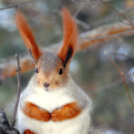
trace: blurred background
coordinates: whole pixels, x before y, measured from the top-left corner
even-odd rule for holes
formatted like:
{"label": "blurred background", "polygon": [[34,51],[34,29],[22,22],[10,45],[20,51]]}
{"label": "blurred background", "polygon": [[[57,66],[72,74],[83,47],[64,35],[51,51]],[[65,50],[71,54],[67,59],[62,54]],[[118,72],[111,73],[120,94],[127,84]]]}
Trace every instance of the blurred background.
{"label": "blurred background", "polygon": [[[120,74],[118,73],[113,65],[104,53],[104,50],[108,52],[110,56],[118,66],[120,70],[124,72],[126,81],[131,97],[134,103],[134,80],[133,76],[134,68],[134,36],[133,34],[129,36],[121,36],[109,40],[109,41],[101,43],[97,43],[96,45],[91,45],[87,48],[80,51],[75,55],[71,63],[70,68],[70,72],[75,82],[82,87],[83,90],[92,98],[94,105],[94,109],[92,115],[92,123],[94,127],[103,130],[107,134],[134,134],[134,110],[132,107],[126,94],[124,83],[122,81]],[[63,4],[69,9],[71,13],[75,18],[78,24],[79,34],[81,34],[91,30],[118,22],[128,25],[128,23],[124,22],[122,17],[120,16],[111,9],[98,0],[63,0],[65,1],[57,0],[34,0],[29,2],[25,0],[0,0],[0,66],[16,58],[14,56],[16,52],[21,58],[29,54],[26,49],[18,31],[15,25],[14,18],[15,8],[11,8],[17,6],[25,15],[30,24],[36,39],[37,43],[42,48],[48,47],[52,44],[61,42],[63,37],[62,26],[62,20],[60,12],[61,5]],[[17,80],[16,76],[10,77],[1,77],[0,84],[0,107],[3,107],[10,121],[12,120],[13,114],[14,104],[16,99],[17,89]],[[134,0],[104,0],[125,16],[132,20],[133,20],[134,16]],[[23,90],[28,83],[33,73],[34,73],[34,69],[21,74],[21,89]],[[8,67],[10,70],[11,66]]]}

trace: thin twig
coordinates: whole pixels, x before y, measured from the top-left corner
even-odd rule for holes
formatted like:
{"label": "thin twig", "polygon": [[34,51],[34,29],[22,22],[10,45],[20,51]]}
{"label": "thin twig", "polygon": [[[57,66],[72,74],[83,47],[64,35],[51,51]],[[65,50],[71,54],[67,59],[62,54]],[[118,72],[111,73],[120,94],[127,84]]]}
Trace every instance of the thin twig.
{"label": "thin twig", "polygon": [[123,81],[127,95],[127,96],[129,100],[131,105],[132,105],[132,106],[134,110],[134,105],[131,98],[128,88],[124,75],[125,74],[121,71],[120,70],[115,63],[111,58],[106,51],[104,52],[105,54],[112,63],[116,69],[117,71],[120,75]]}
{"label": "thin twig", "polygon": [[36,1],[40,1],[38,0],[31,0],[23,2],[16,4],[7,6],[7,7],[0,8],[0,12],[2,10],[5,10],[13,8],[19,7],[25,4],[30,3]]}
{"label": "thin twig", "polygon": [[132,60],[130,61],[134,63],[134,58],[124,54],[115,52],[109,52],[109,54],[113,54],[117,56],[121,56],[126,58],[130,60]]}
{"label": "thin twig", "polygon": [[104,1],[105,0],[99,0],[108,7],[110,8],[119,15],[129,22],[129,23],[134,29],[134,25],[132,21],[126,16],[118,11],[113,7],[109,4]]}
{"label": "thin twig", "polygon": [[[84,3],[82,2],[86,3],[84,2],[89,3],[98,3],[96,2],[100,3],[100,1],[98,0],[88,0],[90,1],[84,0],[69,0],[75,3]],[[103,0],[107,2],[113,1],[115,0]]]}
{"label": "thin twig", "polygon": [[75,19],[77,16],[84,7],[86,3],[83,3],[81,7],[77,10],[73,16]]}
{"label": "thin twig", "polygon": [[83,28],[87,30],[90,28],[89,24],[86,23],[82,21],[75,18],[75,20],[77,23],[79,25]]}
{"label": "thin twig", "polygon": [[[101,20],[92,22],[93,23],[88,24],[88,27],[93,29],[94,28],[98,27],[96,26],[105,25],[103,24],[108,23],[112,21],[116,21],[115,16],[116,18],[115,13],[113,14],[112,12],[109,16],[109,13],[105,18],[104,16]],[[128,13],[134,10],[134,6],[133,8],[129,8],[122,10],[124,9],[119,10],[119,12],[123,13],[121,14]],[[120,19],[119,21],[126,24],[130,26],[131,25],[127,22],[124,22],[124,18],[123,20]],[[133,19],[132,17],[131,21]],[[116,13],[116,15],[117,15],[117,14]]]}
{"label": "thin twig", "polygon": [[21,70],[20,67],[20,63],[18,55],[17,54],[15,55],[17,62],[17,73],[18,85],[17,98],[15,105],[13,116],[12,127],[14,127],[15,123],[15,119],[18,107],[20,95],[20,92],[21,88],[20,90],[21,84],[20,74]]}

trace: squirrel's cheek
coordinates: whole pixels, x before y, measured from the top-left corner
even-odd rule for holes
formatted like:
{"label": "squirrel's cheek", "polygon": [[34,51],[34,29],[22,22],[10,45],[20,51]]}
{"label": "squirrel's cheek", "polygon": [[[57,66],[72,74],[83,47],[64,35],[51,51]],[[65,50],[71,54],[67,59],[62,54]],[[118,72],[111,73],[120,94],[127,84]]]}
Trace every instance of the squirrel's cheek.
{"label": "squirrel's cheek", "polygon": [[41,82],[39,80],[37,83],[40,88],[43,88],[43,86]]}

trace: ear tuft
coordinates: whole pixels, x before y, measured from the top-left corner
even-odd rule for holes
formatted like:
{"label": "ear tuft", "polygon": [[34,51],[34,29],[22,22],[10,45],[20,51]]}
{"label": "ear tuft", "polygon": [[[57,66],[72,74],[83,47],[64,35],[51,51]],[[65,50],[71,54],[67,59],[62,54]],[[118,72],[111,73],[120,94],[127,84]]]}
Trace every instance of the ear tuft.
{"label": "ear tuft", "polygon": [[77,42],[77,28],[76,24],[67,8],[63,7],[65,8],[62,8],[63,23],[63,27],[64,35],[63,44],[59,53],[58,54],[58,55],[62,61],[65,68],[67,64],[70,63],[71,60],[75,52],[75,50]]}
{"label": "ear tuft", "polygon": [[16,11],[16,24],[22,37],[25,44],[29,51],[29,49],[30,49],[35,60],[38,61],[38,60],[42,53],[39,49],[36,43],[32,32],[29,25],[26,20],[24,16],[20,11]]}
{"label": "ear tuft", "polygon": [[65,60],[63,63],[63,66],[66,67],[67,62],[70,60],[73,55],[73,49],[71,47],[69,48],[68,49]]}

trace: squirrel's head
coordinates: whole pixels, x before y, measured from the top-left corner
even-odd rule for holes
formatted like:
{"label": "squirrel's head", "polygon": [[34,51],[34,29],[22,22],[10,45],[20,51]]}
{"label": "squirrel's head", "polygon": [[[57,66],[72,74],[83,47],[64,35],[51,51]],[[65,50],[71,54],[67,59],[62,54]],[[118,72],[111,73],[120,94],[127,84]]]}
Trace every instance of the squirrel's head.
{"label": "squirrel's head", "polygon": [[56,52],[46,51],[42,52],[38,47],[36,43],[32,32],[25,18],[21,12],[20,11],[16,12],[16,24],[22,37],[24,42],[26,46],[31,52],[33,57],[36,62],[36,67],[35,71],[34,80],[40,87],[44,87],[46,89],[55,89],[65,85],[68,84],[69,76],[68,78],[69,69],[69,65],[72,58],[75,53],[76,46],[77,42],[77,29],[76,24],[71,16],[69,11],[65,8],[62,8],[63,24],[64,37],[63,38],[63,44],[57,53]]}

